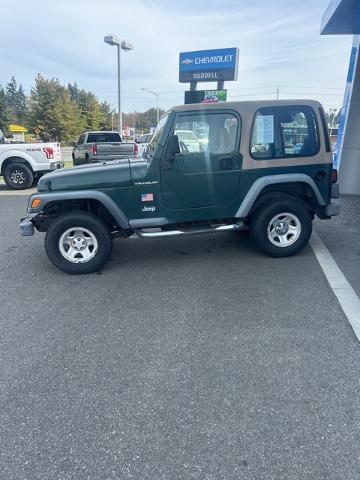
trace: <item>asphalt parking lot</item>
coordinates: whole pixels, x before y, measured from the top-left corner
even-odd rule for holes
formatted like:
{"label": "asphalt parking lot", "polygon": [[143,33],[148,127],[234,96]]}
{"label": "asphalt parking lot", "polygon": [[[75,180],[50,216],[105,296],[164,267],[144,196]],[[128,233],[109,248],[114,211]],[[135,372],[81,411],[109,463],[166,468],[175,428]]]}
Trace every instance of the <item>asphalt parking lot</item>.
{"label": "asphalt parking lot", "polygon": [[357,341],[309,245],[299,256],[287,259],[273,259],[260,255],[245,234],[226,233],[219,235],[157,240],[117,240],[111,260],[99,274],[75,277],[61,273],[47,260],[43,247],[43,234],[24,239],[18,235],[18,219],[25,214],[27,196],[3,194],[0,198],[0,269],[1,303],[0,325],[1,431],[0,478],[8,480],[51,479],[145,479],[348,480],[359,478],[360,349]]}

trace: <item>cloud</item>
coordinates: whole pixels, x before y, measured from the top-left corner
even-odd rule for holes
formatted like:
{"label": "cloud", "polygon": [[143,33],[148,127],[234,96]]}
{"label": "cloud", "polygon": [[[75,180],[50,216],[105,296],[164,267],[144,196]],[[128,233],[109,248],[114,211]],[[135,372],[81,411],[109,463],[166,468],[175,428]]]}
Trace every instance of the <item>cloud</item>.
{"label": "cloud", "polygon": [[[4,83],[13,75],[29,90],[36,73],[58,78],[64,83],[77,81],[79,86],[94,91],[100,98],[116,103],[116,49],[103,43],[104,34],[112,32],[134,43],[134,50],[122,53],[123,104],[125,110],[144,109],[153,105],[155,98],[139,90],[143,87],[162,92],[159,102],[166,108],[183,101],[183,92],[187,86],[178,84],[178,55],[181,51],[238,46],[240,50],[239,77],[238,82],[228,82],[227,87],[233,96],[245,95],[256,98],[260,93],[266,96],[273,92],[276,85],[288,85],[313,86],[316,93],[321,88],[333,88],[335,93],[316,97],[327,103],[340,104],[346,73],[351,39],[347,37],[320,37],[319,30],[321,16],[327,5],[327,0],[318,1],[304,0],[302,4],[280,0],[271,1],[225,0],[220,4],[212,0],[174,2],[142,0],[125,1],[107,0],[47,2],[40,0],[23,3],[18,11],[9,8],[4,0],[0,0],[1,21],[0,40],[0,83]],[[254,94],[250,95],[250,88],[254,88]],[[264,85],[270,88],[261,90]]]}

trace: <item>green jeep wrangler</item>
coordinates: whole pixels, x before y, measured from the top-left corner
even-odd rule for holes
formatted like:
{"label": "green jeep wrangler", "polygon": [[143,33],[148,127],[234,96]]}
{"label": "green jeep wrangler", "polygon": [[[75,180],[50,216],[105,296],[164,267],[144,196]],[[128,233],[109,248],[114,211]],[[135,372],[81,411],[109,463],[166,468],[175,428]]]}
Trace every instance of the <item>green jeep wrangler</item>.
{"label": "green jeep wrangler", "polygon": [[113,238],[136,236],[145,238],[168,237],[198,233],[249,230],[256,245],[263,252],[274,257],[283,257],[296,254],[306,245],[311,235],[314,215],[324,220],[339,213],[339,206],[330,199],[339,197],[336,172],[332,167],[332,159],[327,127],[322,107],[317,101],[296,101],[260,101],[186,105],[173,108],[161,118],[143,159],[119,160],[82,166],[53,172],[42,177],[38,185],[38,192],[30,197],[28,208],[29,216],[20,222],[20,233],[25,236],[34,234],[34,227],[41,232],[46,232],[45,247],[49,259],[60,269],[69,273],[87,273],[98,271],[110,256]]}

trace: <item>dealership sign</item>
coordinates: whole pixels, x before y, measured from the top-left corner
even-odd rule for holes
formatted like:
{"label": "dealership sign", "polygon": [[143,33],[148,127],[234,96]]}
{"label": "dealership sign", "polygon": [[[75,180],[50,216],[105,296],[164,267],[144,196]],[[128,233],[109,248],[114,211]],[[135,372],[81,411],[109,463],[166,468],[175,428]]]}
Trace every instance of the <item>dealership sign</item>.
{"label": "dealership sign", "polygon": [[238,48],[227,48],[225,49],[210,50],[190,52],[182,52],[179,56],[179,82],[185,83],[192,82],[205,82],[212,81],[237,80],[238,60],[239,52]]}
{"label": "dealership sign", "polygon": [[205,90],[185,91],[185,104],[202,103],[211,103],[226,102],[227,90],[221,89],[223,90]]}

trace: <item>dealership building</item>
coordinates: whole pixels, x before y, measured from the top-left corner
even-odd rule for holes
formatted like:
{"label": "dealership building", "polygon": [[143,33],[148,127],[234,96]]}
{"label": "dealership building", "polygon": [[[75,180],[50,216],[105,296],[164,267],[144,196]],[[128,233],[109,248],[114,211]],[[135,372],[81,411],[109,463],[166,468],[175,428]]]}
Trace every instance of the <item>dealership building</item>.
{"label": "dealership building", "polygon": [[323,16],[321,30],[321,35],[353,35],[353,42],[350,54],[349,68],[348,72],[337,141],[334,163],[339,170],[340,186],[341,193],[348,194],[360,194],[360,60],[359,55],[360,33],[360,0],[333,0],[330,4]]}

